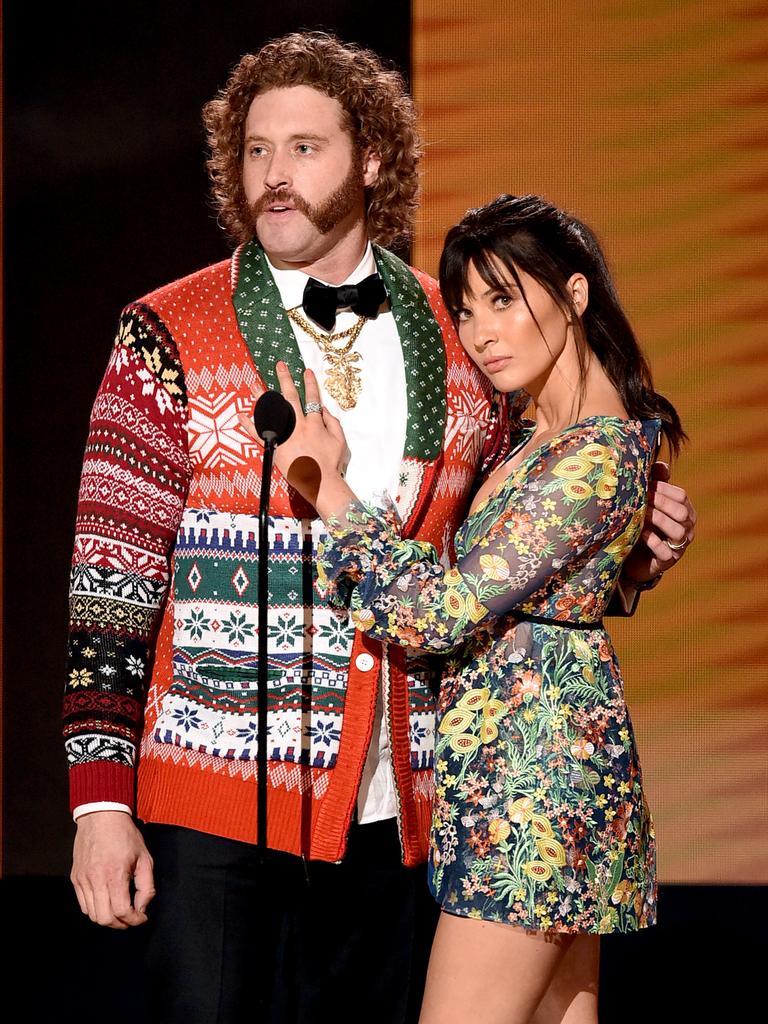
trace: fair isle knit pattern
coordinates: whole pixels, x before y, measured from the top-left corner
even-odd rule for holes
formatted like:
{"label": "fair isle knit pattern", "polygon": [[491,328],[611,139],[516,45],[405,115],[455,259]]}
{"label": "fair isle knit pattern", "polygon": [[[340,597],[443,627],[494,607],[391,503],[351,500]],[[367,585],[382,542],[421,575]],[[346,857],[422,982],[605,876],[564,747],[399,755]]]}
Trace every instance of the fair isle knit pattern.
{"label": "fair isle knit pattern", "polygon": [[73,787],[78,793],[77,803],[106,798],[133,805],[134,771],[146,690],[149,641],[169,583],[168,551],[175,538],[190,480],[190,464],[186,440],[186,392],[176,347],[149,307],[136,304],[124,310],[110,360],[92,412],[80,487],[70,591],[70,631],[68,677],[64,701],[65,743]]}
{"label": "fair isle knit pattern", "polygon": [[[83,477],[73,573],[73,633],[65,715],[74,805],[91,800],[118,800],[133,806],[133,777],[143,711],[136,810],[140,817],[253,841],[256,817],[258,492],[261,473],[261,453],[239,426],[238,413],[252,409],[251,383],[264,379],[270,385],[277,357],[300,373],[302,360],[262,253],[253,242],[222,263],[161,289],[128,310],[95,408]],[[425,858],[432,782],[436,664],[392,653],[355,633],[345,611],[327,605],[317,592],[315,562],[326,529],[277,473],[272,488],[269,551],[269,845],[331,861],[341,858],[373,725],[377,682],[382,666],[387,684],[387,706],[405,862],[414,864]],[[460,520],[491,421],[490,391],[462,353],[434,283],[377,247],[376,261],[387,285],[408,372],[408,426],[397,501],[408,530],[444,550]],[[155,652],[148,692],[143,681],[150,648]]]}
{"label": "fair isle knit pattern", "polygon": [[[174,600],[175,616],[173,679],[155,727],[155,740],[223,758],[252,761],[257,755],[257,639],[258,517],[190,509],[185,513],[176,547]],[[318,519],[308,529],[292,517],[275,517],[270,524],[269,680],[271,705],[268,726],[269,757],[273,760],[331,768],[336,762],[342,726],[347,670],[354,631],[346,615],[321,605],[312,608],[312,566],[325,533]]]}

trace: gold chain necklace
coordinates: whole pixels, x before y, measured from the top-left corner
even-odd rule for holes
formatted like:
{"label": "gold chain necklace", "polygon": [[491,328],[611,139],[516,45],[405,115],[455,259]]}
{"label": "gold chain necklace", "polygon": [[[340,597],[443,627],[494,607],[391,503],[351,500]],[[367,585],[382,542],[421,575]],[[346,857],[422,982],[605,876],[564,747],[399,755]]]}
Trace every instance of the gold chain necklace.
{"label": "gold chain necklace", "polygon": [[[361,355],[352,348],[368,318],[360,316],[353,326],[338,333],[322,334],[312,326],[306,318],[298,311],[300,307],[285,310],[288,317],[318,344],[327,365],[324,384],[327,391],[337,402],[341,409],[347,410],[354,407],[362,389],[360,367],[356,364],[360,362]],[[347,341],[342,347],[336,349],[335,344],[342,341]]]}

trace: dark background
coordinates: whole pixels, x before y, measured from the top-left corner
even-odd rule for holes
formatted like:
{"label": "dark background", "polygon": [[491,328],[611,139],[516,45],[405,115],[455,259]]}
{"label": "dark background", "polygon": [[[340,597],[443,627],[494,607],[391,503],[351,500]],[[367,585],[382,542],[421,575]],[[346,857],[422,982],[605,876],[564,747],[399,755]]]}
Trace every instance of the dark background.
{"label": "dark background", "polygon": [[[400,0],[387,3],[282,1],[279,6],[174,2],[112,4],[85,2],[41,8],[15,0],[4,5],[5,191],[5,620],[4,923],[16,953],[14,981],[21,986],[25,1021],[93,1022],[140,1020],[145,1011],[139,977],[142,929],[115,934],[83,919],[67,879],[74,831],[68,811],[66,772],[59,724],[67,625],[67,588],[79,472],[92,401],[107,360],[119,313],[125,304],[164,283],[227,256],[229,249],[208,203],[200,109],[224,83],[234,62],[272,36],[300,28],[328,28],[374,49],[409,72],[410,3]],[[663,886],[659,928],[636,936],[609,938],[603,948],[602,1021],[736,1020],[751,1006],[766,917],[765,889]]]}

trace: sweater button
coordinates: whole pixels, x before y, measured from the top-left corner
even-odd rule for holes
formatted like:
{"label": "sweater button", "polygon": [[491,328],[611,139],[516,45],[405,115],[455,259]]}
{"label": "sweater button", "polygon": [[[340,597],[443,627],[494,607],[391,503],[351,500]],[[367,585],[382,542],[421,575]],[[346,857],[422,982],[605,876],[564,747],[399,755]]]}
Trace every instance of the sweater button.
{"label": "sweater button", "polygon": [[361,653],[356,657],[355,662],[356,668],[364,672],[370,671],[374,665],[374,659],[369,653]]}

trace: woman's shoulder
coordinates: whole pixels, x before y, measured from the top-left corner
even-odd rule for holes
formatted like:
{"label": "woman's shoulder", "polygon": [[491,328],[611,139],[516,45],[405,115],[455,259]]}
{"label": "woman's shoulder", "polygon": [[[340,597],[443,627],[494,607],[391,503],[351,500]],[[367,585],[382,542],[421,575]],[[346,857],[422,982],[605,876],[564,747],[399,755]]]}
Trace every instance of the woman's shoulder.
{"label": "woman's shoulder", "polygon": [[594,505],[595,511],[605,515],[611,503],[630,501],[631,495],[644,493],[647,488],[651,467],[657,451],[660,423],[656,421],[633,420],[615,416],[600,415],[588,417],[564,430],[553,438],[536,453],[527,467],[522,467],[528,488],[549,498],[561,500],[569,512],[580,515]]}
{"label": "woman's shoulder", "polygon": [[598,462],[610,454],[614,457],[640,457],[646,454],[655,454],[659,441],[661,424],[658,419],[646,420],[631,419],[612,415],[595,415],[586,417],[555,436],[547,447],[549,454],[555,457],[560,453],[578,453],[591,462]]}

